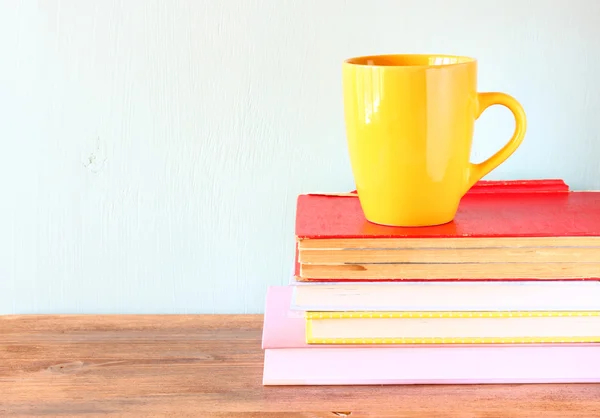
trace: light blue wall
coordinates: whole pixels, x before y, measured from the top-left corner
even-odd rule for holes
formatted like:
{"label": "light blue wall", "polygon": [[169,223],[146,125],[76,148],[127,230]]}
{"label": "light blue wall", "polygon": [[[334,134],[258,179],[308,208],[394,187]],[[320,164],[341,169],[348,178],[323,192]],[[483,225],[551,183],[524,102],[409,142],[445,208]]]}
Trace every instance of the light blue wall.
{"label": "light blue wall", "polygon": [[[361,54],[400,52],[437,52],[470,55],[479,59],[479,90],[505,91],[520,100],[529,115],[529,132],[520,150],[487,179],[563,177],[574,189],[600,189],[600,1],[530,0],[478,1],[464,0],[363,0],[165,1],[129,0],[39,2],[31,1],[0,2],[0,278],[0,313],[93,313],[262,312],[266,286],[288,282],[293,256],[295,196],[307,191],[346,191],[354,188],[346,149],[341,100],[341,60]],[[509,111],[497,106],[487,111],[477,124],[473,160],[481,160],[504,144],[514,127]]]}

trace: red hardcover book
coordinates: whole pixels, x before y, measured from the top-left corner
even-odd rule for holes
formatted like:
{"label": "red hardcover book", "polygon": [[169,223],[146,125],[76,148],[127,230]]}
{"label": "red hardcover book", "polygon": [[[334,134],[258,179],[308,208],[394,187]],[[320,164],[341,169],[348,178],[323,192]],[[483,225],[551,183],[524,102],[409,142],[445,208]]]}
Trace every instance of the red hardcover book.
{"label": "red hardcover book", "polygon": [[[296,217],[297,263],[296,273],[300,280],[362,280],[479,279],[478,272],[492,271],[493,275],[481,279],[583,279],[600,277],[600,192],[588,191],[573,191],[561,180],[524,180],[520,181],[480,181],[463,197],[454,221],[443,225],[427,227],[392,227],[373,224],[365,219],[359,200],[354,192],[343,194],[307,194],[298,196]],[[407,272],[403,277],[384,277],[393,271]],[[341,272],[348,272],[347,277],[340,276]],[[428,277],[418,277],[421,271]]]}

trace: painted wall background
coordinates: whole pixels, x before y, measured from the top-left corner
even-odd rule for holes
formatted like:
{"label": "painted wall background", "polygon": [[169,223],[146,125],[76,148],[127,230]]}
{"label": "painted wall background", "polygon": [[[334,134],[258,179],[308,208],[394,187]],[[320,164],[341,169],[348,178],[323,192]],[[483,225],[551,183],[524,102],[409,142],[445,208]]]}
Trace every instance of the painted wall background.
{"label": "painted wall background", "polygon": [[[172,1],[128,0],[14,1],[0,0],[0,313],[262,313],[266,286],[286,283],[292,270],[295,195],[310,191],[346,191],[354,188],[346,149],[341,100],[341,60],[361,54],[397,52],[437,52],[469,55],[479,58],[479,90],[505,91],[519,99],[528,113],[529,131],[521,148],[487,179],[563,177],[574,189],[600,189],[600,2],[581,0],[452,0],[354,0]],[[477,123],[473,161],[480,161],[499,148],[513,131],[513,120],[506,108],[492,107]]]}

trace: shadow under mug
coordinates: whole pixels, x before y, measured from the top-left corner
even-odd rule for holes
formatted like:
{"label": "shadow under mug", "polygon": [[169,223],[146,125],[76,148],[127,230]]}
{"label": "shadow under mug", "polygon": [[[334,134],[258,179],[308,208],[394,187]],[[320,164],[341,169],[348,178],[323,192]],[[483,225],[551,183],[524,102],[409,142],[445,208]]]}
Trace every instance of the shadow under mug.
{"label": "shadow under mug", "polygon": [[[429,226],[447,223],[454,219],[461,199],[474,184],[510,157],[523,141],[526,129],[526,115],[520,103],[508,94],[496,92],[477,93],[477,61],[473,58],[447,55],[403,54],[363,56],[346,60],[343,64],[343,92],[345,120],[349,154],[358,196],[366,219],[377,224],[393,226]],[[516,126],[512,137],[506,145],[488,159],[478,164],[470,163],[474,123],[486,108],[494,104],[505,105],[514,115]]]}

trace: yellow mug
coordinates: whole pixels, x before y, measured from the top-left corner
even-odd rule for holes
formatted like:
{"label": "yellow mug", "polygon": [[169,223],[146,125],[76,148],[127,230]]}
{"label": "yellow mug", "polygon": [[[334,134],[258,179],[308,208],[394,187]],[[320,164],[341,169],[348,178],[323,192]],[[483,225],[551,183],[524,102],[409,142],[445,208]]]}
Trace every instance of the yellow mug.
{"label": "yellow mug", "polygon": [[[517,100],[504,93],[477,93],[477,60],[468,57],[443,55],[410,54],[406,55],[379,55],[351,58],[343,62],[343,87],[345,120],[349,154],[359,200],[366,219],[373,223],[392,226],[430,226],[448,223],[454,219],[461,199],[474,184],[511,156],[523,141],[526,129],[526,118],[524,110]],[[514,114],[516,125],[512,138],[505,146],[487,160],[475,165],[470,162],[474,123],[485,109],[494,104],[504,105]]]}

